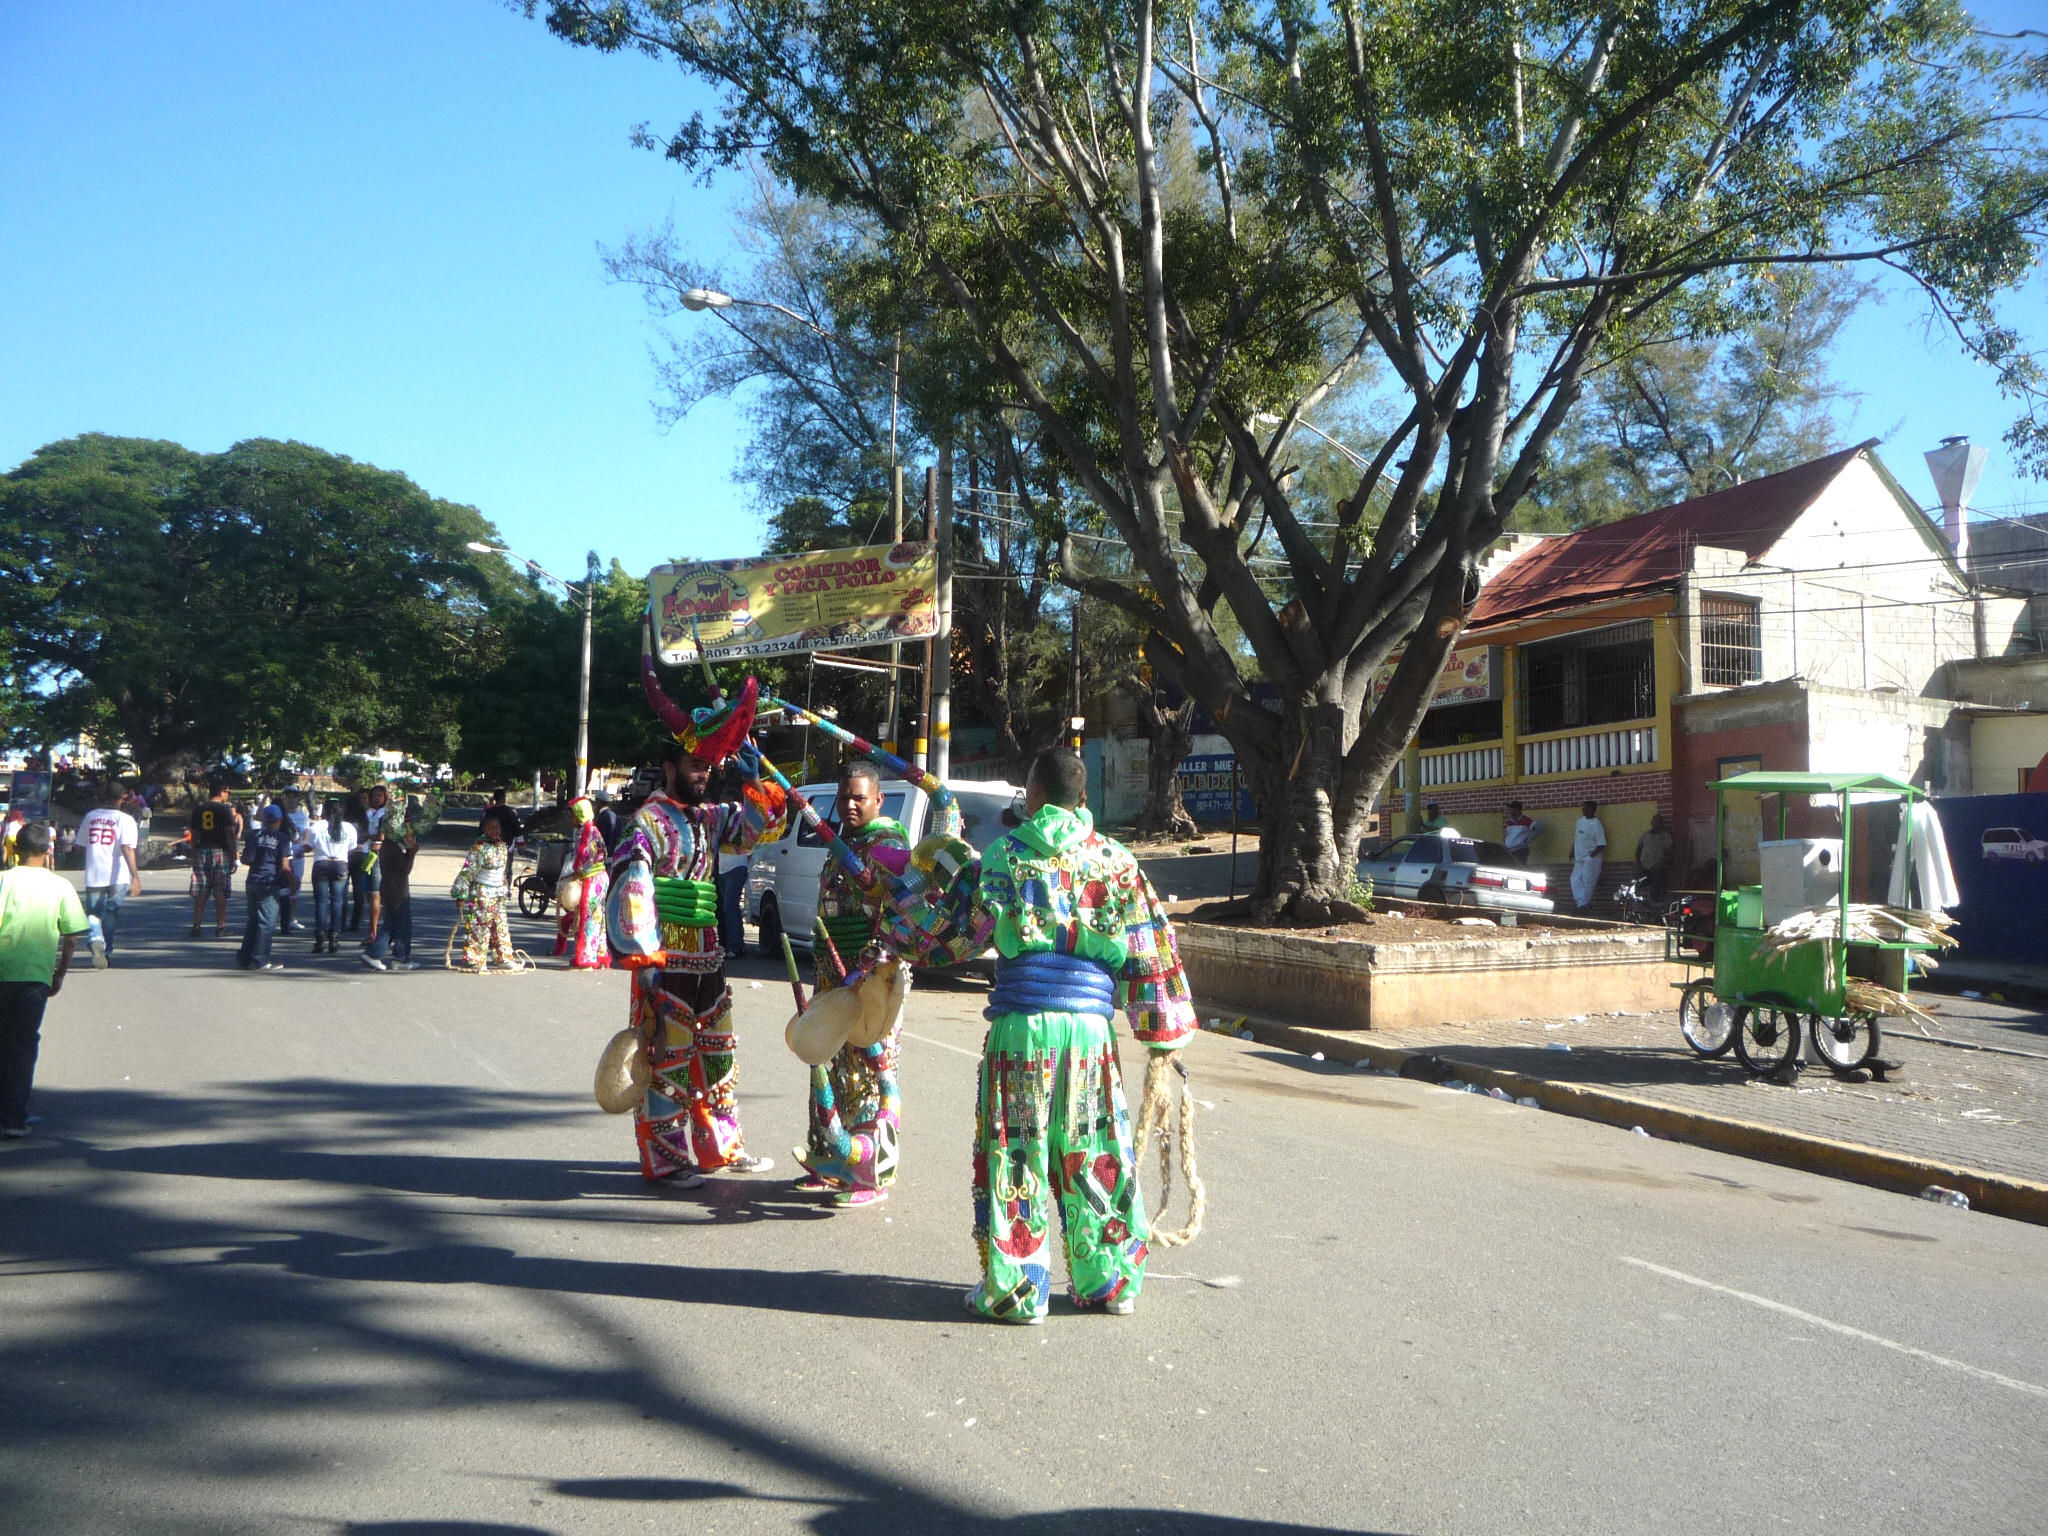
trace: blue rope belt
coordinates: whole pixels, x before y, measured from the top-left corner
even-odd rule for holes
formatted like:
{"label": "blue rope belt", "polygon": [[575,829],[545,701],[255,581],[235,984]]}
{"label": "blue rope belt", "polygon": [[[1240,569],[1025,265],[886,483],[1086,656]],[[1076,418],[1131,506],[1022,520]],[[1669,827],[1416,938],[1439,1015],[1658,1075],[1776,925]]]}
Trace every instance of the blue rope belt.
{"label": "blue rope belt", "polygon": [[1000,959],[984,1017],[991,1018],[1004,1013],[1068,1012],[1110,1018],[1114,1013],[1115,981],[1103,965],[1080,957],[1044,951]]}

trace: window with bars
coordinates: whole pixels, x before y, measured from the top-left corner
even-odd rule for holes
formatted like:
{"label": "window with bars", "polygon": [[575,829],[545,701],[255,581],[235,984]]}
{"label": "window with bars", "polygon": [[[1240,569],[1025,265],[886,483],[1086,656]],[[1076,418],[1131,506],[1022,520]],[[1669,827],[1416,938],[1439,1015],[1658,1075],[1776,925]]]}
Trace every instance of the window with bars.
{"label": "window with bars", "polygon": [[1656,714],[1652,626],[1646,621],[1613,626],[1522,647],[1522,729],[1531,734],[1650,718]]}
{"label": "window with bars", "polygon": [[1752,599],[1706,596],[1701,599],[1701,645],[1700,672],[1702,684],[1711,687],[1731,687],[1759,681],[1762,674],[1760,604]]}

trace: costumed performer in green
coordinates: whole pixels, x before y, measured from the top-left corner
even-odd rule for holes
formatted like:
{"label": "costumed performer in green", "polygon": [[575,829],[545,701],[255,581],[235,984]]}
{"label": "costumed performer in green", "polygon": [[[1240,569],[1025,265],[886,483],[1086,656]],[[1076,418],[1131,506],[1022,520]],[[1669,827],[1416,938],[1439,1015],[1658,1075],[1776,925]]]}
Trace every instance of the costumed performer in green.
{"label": "costumed performer in green", "polygon": [[1142,1287],[1149,1232],[1138,1185],[1138,1167],[1110,1021],[1121,1010],[1156,1061],[1180,1049],[1197,1029],[1196,1017],[1170,925],[1134,854],[1096,831],[1085,803],[1085,766],[1071,749],[1040,752],[1027,776],[1024,820],[984,852],[974,901],[964,922],[934,935],[904,921],[889,920],[876,948],[941,963],[977,953],[993,939],[999,958],[979,1079],[974,1179],[974,1229],[984,1277],[966,1297],[969,1311],[1010,1323],[1040,1324],[1048,1310],[1053,1264],[1051,1222],[1058,1201],[1070,1291],[1075,1306],[1129,1314]]}

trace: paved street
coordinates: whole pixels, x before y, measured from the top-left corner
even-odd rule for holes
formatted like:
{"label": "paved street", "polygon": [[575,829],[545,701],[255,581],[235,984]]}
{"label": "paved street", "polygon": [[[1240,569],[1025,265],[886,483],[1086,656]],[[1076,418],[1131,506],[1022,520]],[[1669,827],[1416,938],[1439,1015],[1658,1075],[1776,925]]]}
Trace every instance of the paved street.
{"label": "paved street", "polygon": [[[0,1148],[0,1530],[18,1532],[566,1533],[668,1528],[710,1531],[1245,1532],[2037,1531],[2048,1490],[2047,1231],[1204,1034],[1191,1045],[1212,1214],[1194,1246],[1160,1253],[1134,1318],[1055,1314],[1041,1330],[970,1321],[966,1171],[980,988],[926,986],[906,1025],[904,1175],[888,1205],[834,1216],[791,1195],[784,1180],[803,1121],[803,1072],[780,1044],[788,991],[758,962],[738,981],[741,1091],[752,1147],[778,1157],[774,1175],[649,1192],[630,1164],[630,1128],[591,1105],[590,1068],[625,1011],[622,976],[380,976],[282,940],[282,977],[228,971],[228,942],[186,940],[182,874],[151,874],[117,969],[75,974],[46,1024],[36,1137]],[[445,855],[422,860],[422,959],[446,932]]]}

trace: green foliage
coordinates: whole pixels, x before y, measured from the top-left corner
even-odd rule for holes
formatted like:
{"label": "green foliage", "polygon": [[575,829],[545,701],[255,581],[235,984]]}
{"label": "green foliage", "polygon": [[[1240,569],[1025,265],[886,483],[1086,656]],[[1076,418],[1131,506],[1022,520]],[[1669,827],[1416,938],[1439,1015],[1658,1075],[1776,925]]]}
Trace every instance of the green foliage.
{"label": "green foliage", "polygon": [[1726,335],[1651,342],[1591,373],[1580,408],[1552,443],[1551,466],[1538,482],[1520,527],[1551,532],[1581,528],[1673,503],[1796,466],[1839,447],[1833,404],[1851,392],[1831,379],[1825,366],[1836,335],[1868,293],[1868,287],[1829,269],[1795,269],[1773,278],[1761,295],[1767,306]]}
{"label": "green foliage", "polygon": [[1374,884],[1370,876],[1362,876],[1354,869],[1342,893],[1344,899],[1369,912],[1374,910]]}
{"label": "green foliage", "polygon": [[492,654],[497,642],[489,604],[503,581],[464,549],[496,534],[476,510],[431,498],[405,477],[300,444],[251,439],[217,455],[196,455],[174,444],[91,435],[48,445],[0,481],[0,544],[23,556],[0,570],[0,617],[10,674],[36,687],[42,728],[57,735],[88,727],[104,740],[126,740],[144,775],[156,778],[242,751],[269,769],[292,753],[317,758],[372,740],[439,761],[453,752],[456,702],[448,681]]}

